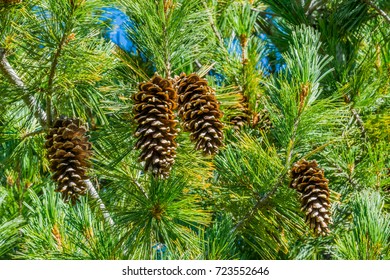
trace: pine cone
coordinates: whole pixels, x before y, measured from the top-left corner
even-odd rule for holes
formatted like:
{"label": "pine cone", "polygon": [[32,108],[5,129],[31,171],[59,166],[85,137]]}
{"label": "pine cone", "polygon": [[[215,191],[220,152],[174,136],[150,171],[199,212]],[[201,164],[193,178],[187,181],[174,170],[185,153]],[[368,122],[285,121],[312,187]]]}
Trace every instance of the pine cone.
{"label": "pine cone", "polygon": [[70,200],[74,205],[80,195],[85,195],[87,190],[84,180],[89,179],[86,175],[87,170],[90,165],[88,161],[92,153],[91,150],[92,144],[88,141],[89,137],[84,134],[87,132],[87,127],[81,123],[82,120],[63,117],[57,119],[47,135],[45,146],[47,150],[47,157],[50,163],[50,168],[53,173],[52,179],[58,183],[56,191],[62,193],[62,197],[66,202]]}
{"label": "pine cone", "polygon": [[267,132],[268,131],[273,127],[272,122],[271,122],[269,113],[267,109],[263,109],[257,114],[253,117],[253,119],[252,124],[254,128],[258,128],[263,131]]}
{"label": "pine cone", "polygon": [[244,126],[250,123],[250,114],[251,114],[249,109],[248,98],[240,93],[241,96],[240,101],[238,105],[235,109],[240,113],[230,118],[230,122],[235,130],[239,130]]}
{"label": "pine cone", "polygon": [[300,201],[301,199],[302,210],[306,216],[306,221],[317,235],[326,235],[329,233],[328,224],[331,222],[329,209],[330,205],[329,196],[328,180],[324,176],[324,171],[318,167],[317,162],[314,160],[309,162],[303,159],[295,163],[290,171],[291,180],[290,187],[297,190],[301,194]]}
{"label": "pine cone", "polygon": [[135,147],[142,150],[138,160],[145,162],[144,171],[151,171],[155,176],[164,178],[168,177],[176,155],[176,149],[177,145],[175,141],[177,134],[175,117],[173,111],[177,106],[177,95],[170,81],[159,76],[155,75],[149,82],[144,82],[139,84],[139,92],[134,95],[135,104],[134,108],[135,116],[138,126],[134,136],[139,137]]}
{"label": "pine cone", "polygon": [[223,134],[223,125],[220,120],[222,114],[219,108],[219,104],[215,96],[214,90],[208,86],[207,80],[199,77],[196,73],[192,74],[187,77],[186,74],[182,73],[179,79],[177,89],[179,97],[179,109],[178,113],[184,123],[184,130],[191,132],[191,140],[196,142],[195,147],[197,150],[201,150],[205,154],[213,154],[217,153],[220,146],[222,146]]}

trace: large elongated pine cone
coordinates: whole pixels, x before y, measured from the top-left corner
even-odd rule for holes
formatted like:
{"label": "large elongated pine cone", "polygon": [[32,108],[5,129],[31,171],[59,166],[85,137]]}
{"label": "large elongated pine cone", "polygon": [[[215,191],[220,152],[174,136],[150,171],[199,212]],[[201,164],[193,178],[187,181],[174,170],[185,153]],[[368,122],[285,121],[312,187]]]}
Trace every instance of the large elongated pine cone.
{"label": "large elongated pine cone", "polygon": [[195,147],[197,150],[201,150],[204,154],[216,154],[223,143],[223,125],[220,119],[222,116],[219,103],[216,99],[215,92],[208,84],[207,80],[194,73],[187,76],[183,72],[178,79],[177,88],[179,99],[179,106],[178,115],[182,118],[184,125],[184,130],[191,132],[190,136],[192,141],[196,142]]}
{"label": "large elongated pine cone", "polygon": [[252,122],[253,127],[265,132],[268,132],[273,126],[272,122],[271,121],[269,112],[267,109],[263,109],[253,117],[253,124]]}
{"label": "large elongated pine cone", "polygon": [[301,200],[302,210],[306,216],[306,222],[309,223],[311,229],[318,235],[326,235],[330,232],[328,226],[331,221],[330,213],[329,209],[330,207],[329,194],[328,181],[324,176],[324,171],[318,167],[317,161],[307,161],[303,159],[294,164],[290,172],[291,179],[290,187],[298,191],[301,195],[300,200]]}
{"label": "large elongated pine cone", "polygon": [[177,123],[173,111],[177,106],[177,95],[170,81],[159,76],[155,75],[149,82],[144,82],[139,84],[139,92],[135,94],[133,98],[135,102],[134,110],[135,114],[135,120],[139,124],[134,136],[139,137],[135,146],[136,148],[142,150],[138,160],[145,162],[144,171],[150,171],[157,177],[165,178],[168,177],[176,156],[176,142],[177,130],[175,127]]}
{"label": "large elongated pine cone", "polygon": [[88,179],[86,173],[90,166],[89,159],[92,154],[92,144],[88,141],[89,137],[86,136],[87,128],[80,119],[61,117],[55,121],[46,138],[45,146],[47,150],[47,157],[50,163],[50,168],[53,173],[52,178],[58,184],[56,191],[62,193],[62,197],[66,202],[71,200],[72,204],[75,204],[80,195],[85,195],[87,190],[84,180]]}

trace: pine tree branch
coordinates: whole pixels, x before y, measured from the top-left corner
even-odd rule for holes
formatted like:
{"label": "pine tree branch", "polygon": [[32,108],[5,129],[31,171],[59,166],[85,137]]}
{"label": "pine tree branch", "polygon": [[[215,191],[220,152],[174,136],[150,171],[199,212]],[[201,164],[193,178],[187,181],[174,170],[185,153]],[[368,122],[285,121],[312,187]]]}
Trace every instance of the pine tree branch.
{"label": "pine tree branch", "polygon": [[255,205],[253,207],[236,225],[231,231],[232,233],[238,230],[239,229],[252,218],[255,214],[261,207],[267,203],[271,196],[275,194],[278,188],[279,188],[283,181],[286,173],[284,171],[279,177],[276,183],[270,191],[263,196],[262,197],[258,196],[256,197],[257,201]]}
{"label": "pine tree branch", "polygon": [[206,9],[207,14],[209,19],[210,25],[214,33],[218,39],[219,42],[222,48],[224,46],[224,42],[221,34],[217,28],[211,13],[209,10],[207,5],[206,2],[203,2],[203,4]]}
{"label": "pine tree branch", "polygon": [[[262,197],[257,196],[257,202],[254,206],[234,228],[233,231],[234,231],[240,228],[245,223],[250,220],[259,208],[265,204],[268,200],[277,190],[282,183],[286,174],[286,171],[284,171],[279,177],[276,183],[270,192],[269,192]],[[296,136],[301,118],[302,111],[300,111],[295,121],[293,128],[291,139],[288,146],[286,160],[285,170],[290,170],[290,166],[293,154],[293,150],[296,139]]]}
{"label": "pine tree branch", "polygon": [[242,51],[241,58],[241,63],[243,67],[244,69],[245,67],[245,66],[248,62],[248,45],[249,41],[246,35],[245,34],[241,34],[240,37],[240,43]]}
{"label": "pine tree branch", "polygon": [[145,197],[145,198],[149,199],[148,195],[144,188],[141,185],[136,179],[132,179],[133,181],[133,182],[138,189]]}
{"label": "pine tree branch", "polygon": [[168,40],[169,36],[168,31],[168,27],[169,9],[171,9],[172,3],[166,0],[164,0],[164,19],[162,25],[163,31],[164,59],[166,79],[170,79],[172,70],[171,67],[171,57],[169,51],[169,42]]}
{"label": "pine tree branch", "polygon": [[343,168],[336,164],[333,164],[333,165],[336,169],[338,173],[342,174],[346,178],[348,182],[353,188],[353,189],[358,190],[360,189],[360,187],[357,181],[352,177],[352,173],[350,172],[348,173],[343,170]]}
{"label": "pine tree branch", "polygon": [[22,98],[24,102],[33,113],[37,120],[38,120],[42,127],[46,127],[47,123],[47,117],[46,113],[39,105],[37,101],[34,96],[30,94],[24,83],[12,67],[8,61],[6,57],[6,52],[4,48],[0,48],[0,69],[7,78],[15,85],[22,90],[24,94]]}
{"label": "pine tree branch", "polygon": [[364,140],[367,139],[367,136],[363,121],[360,116],[354,108],[351,108],[351,111],[361,131],[362,136]]}
{"label": "pine tree branch", "polygon": [[[367,138],[367,134],[366,132],[364,123],[360,116],[356,110],[356,109],[351,106],[350,109],[351,112],[353,117],[356,121],[359,128],[361,132],[363,140],[366,140]],[[351,99],[348,95],[344,95],[344,99],[347,104],[349,104],[351,103]]]}
{"label": "pine tree branch", "polygon": [[286,164],[286,168],[289,169],[290,167],[291,162],[293,154],[293,150],[296,139],[298,128],[301,118],[301,116],[302,112],[300,111],[297,118],[294,123],[292,134],[287,150]]}
{"label": "pine tree branch", "polygon": [[[238,83],[240,88],[242,89],[241,91],[244,97],[245,96],[247,95],[247,85],[248,83],[247,78],[247,74],[248,54],[248,39],[245,34],[242,34],[240,37],[240,43],[242,52],[241,56],[242,74],[244,81],[244,83],[241,87],[241,83]],[[235,79],[237,79],[236,76]]]}
{"label": "pine tree branch", "polygon": [[[40,123],[42,127],[47,127],[47,117],[46,113],[39,105],[36,99],[31,95],[20,77],[19,77],[6,58],[5,51],[3,48],[0,48],[0,69],[4,74],[13,84],[19,88],[24,92],[23,101],[34,114],[34,115]],[[100,209],[101,209],[106,220],[112,226],[114,223],[103,202],[99,196],[95,188],[90,180],[85,180],[90,196],[94,199],[98,201]]]}
{"label": "pine tree branch", "polygon": [[58,61],[65,43],[67,36],[67,32],[64,32],[56,51],[54,55],[54,56],[50,69],[48,81],[48,88],[47,105],[46,112],[48,117],[47,120],[48,126],[50,126],[52,122],[52,114],[51,109],[53,86],[55,74],[58,63]]}
{"label": "pine tree branch", "polygon": [[111,226],[115,225],[114,221],[113,220],[110,215],[105,206],[94,186],[90,180],[86,180],[84,181],[87,186],[88,190],[88,192],[90,195],[90,197],[97,201],[99,205],[99,207],[102,212],[105,219]]}
{"label": "pine tree branch", "polygon": [[40,129],[32,132],[31,132],[23,134],[21,138],[24,140],[25,139],[29,137],[37,135],[42,133],[46,131],[44,129]]}
{"label": "pine tree branch", "polygon": [[390,16],[386,14],[386,12],[381,9],[372,2],[373,1],[368,0],[364,0],[364,2],[368,4],[371,7],[377,11],[379,15],[381,15],[389,24],[390,22]]}
{"label": "pine tree branch", "polygon": [[319,1],[314,1],[310,3],[309,7],[306,12],[306,16],[310,17],[312,14],[318,7],[323,6],[328,2],[327,0],[323,1],[321,0]]}

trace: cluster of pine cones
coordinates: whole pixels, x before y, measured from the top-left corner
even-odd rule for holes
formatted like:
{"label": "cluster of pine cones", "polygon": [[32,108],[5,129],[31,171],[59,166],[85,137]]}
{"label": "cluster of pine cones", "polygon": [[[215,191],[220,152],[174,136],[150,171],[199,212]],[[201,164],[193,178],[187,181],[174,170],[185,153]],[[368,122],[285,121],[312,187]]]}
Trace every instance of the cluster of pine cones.
{"label": "cluster of pine cones", "polygon": [[[195,144],[195,149],[199,150],[206,155],[216,154],[223,143],[223,125],[221,121],[222,114],[213,89],[208,85],[207,81],[196,74],[187,75],[182,74],[173,81],[156,75],[150,81],[139,84],[139,90],[133,97],[135,104],[134,109],[136,121],[138,125],[135,135],[138,139],[135,147],[141,150],[139,160],[143,162],[145,171],[150,171],[156,178],[164,178],[168,177],[176,156],[177,121],[175,117],[175,108],[183,124],[184,130],[190,132],[190,138]],[[87,192],[86,180],[88,180],[87,172],[90,165],[89,160],[92,154],[92,146],[87,135],[88,128],[80,119],[74,118],[61,117],[54,122],[47,135],[45,145],[53,180],[57,182],[56,191],[61,193],[65,201],[71,201],[74,205],[79,197]],[[317,235],[325,235],[329,233],[328,225],[331,223],[328,181],[324,176],[324,171],[319,168],[316,161],[307,161],[303,159],[294,164],[290,171],[291,180],[290,187],[296,190],[300,195],[302,210],[306,216],[306,221]]]}
{"label": "cluster of pine cones", "polygon": [[183,73],[173,81],[168,79],[165,79],[156,74],[150,81],[139,84],[139,90],[134,96],[135,105],[134,107],[135,119],[138,125],[135,135],[138,139],[135,148],[142,150],[138,160],[144,162],[144,171],[151,171],[157,178],[164,178],[168,177],[176,155],[176,149],[177,145],[176,140],[177,133],[175,115],[174,111],[177,107],[179,116],[183,122],[184,130],[190,132],[191,139],[195,144],[195,149],[202,151],[203,154],[210,155],[216,154],[222,145],[223,135],[223,125],[221,121],[222,114],[219,107],[219,103],[216,99],[214,90],[208,85],[207,80],[200,77],[196,74],[187,75]]}
{"label": "cluster of pine cones", "polygon": [[[184,129],[190,133],[196,149],[207,155],[216,154],[222,145],[223,135],[223,125],[220,119],[222,115],[213,89],[207,85],[207,81],[196,74],[187,75],[183,74],[174,81],[160,77],[156,74],[150,81],[139,84],[139,90],[133,97],[135,104],[134,108],[135,120],[138,125],[135,135],[138,139],[135,147],[141,150],[139,160],[143,162],[145,171],[150,171],[156,178],[164,178],[168,177],[176,156],[177,121],[173,110],[178,109],[178,114],[183,121]],[[88,141],[89,137],[86,135],[88,128],[80,119],[74,118],[61,117],[54,122],[47,135],[45,145],[53,179],[57,184],[56,191],[61,193],[65,201],[71,201],[74,205],[79,197],[87,192],[86,182],[88,178],[87,173],[90,164],[89,160],[92,154],[92,144]]]}

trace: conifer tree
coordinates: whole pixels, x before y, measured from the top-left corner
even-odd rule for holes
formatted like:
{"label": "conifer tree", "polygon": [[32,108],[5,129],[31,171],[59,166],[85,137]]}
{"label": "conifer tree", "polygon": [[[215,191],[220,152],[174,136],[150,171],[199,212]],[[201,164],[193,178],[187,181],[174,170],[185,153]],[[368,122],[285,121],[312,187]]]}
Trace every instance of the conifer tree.
{"label": "conifer tree", "polygon": [[[390,7],[385,0],[348,0],[344,1],[230,0],[42,0],[0,1],[0,259],[341,259],[390,259],[390,144],[390,16]],[[106,34],[112,24],[109,14],[115,7],[129,19],[122,28],[133,47],[129,49],[110,40]]]}

